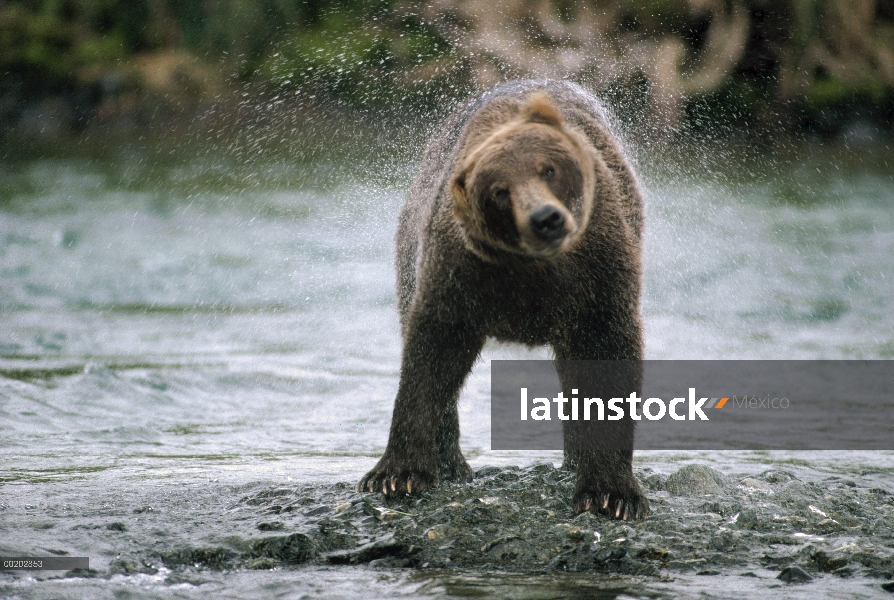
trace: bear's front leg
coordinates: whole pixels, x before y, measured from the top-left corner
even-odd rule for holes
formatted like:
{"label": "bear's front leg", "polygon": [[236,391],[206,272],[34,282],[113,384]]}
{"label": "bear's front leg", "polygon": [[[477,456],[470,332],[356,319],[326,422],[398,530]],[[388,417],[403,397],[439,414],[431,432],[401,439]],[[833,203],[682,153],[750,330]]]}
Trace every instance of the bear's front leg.
{"label": "bear's front leg", "polygon": [[460,432],[457,406],[458,394],[443,417],[437,433],[438,459],[438,473],[440,481],[468,482],[474,478],[474,472],[466,461],[460,449],[459,442]]}
{"label": "bear's front leg", "polygon": [[[565,467],[576,470],[576,481],[571,503],[574,511],[600,513],[622,520],[645,518],[650,512],[649,503],[632,470],[635,422],[625,410],[625,418],[618,420],[563,421]],[[602,317],[582,321],[586,323],[602,323],[604,328],[582,328],[555,346],[557,357],[556,366],[565,395],[607,399],[628,396],[632,391],[641,392],[642,380],[641,343],[637,327],[610,327],[612,320]]]}
{"label": "bear's front leg", "polygon": [[443,420],[454,408],[460,390],[484,343],[484,335],[468,324],[445,322],[432,315],[420,314],[410,319],[406,327],[400,379],[386,450],[376,466],[362,478],[357,491],[381,492],[389,497],[412,493],[420,493],[439,483],[438,464],[439,460],[438,433]]}

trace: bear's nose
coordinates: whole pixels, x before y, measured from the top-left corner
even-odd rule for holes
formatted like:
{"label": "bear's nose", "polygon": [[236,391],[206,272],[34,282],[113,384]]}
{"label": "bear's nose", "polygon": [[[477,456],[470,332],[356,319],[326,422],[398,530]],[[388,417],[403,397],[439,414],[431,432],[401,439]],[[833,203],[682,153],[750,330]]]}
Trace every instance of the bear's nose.
{"label": "bear's nose", "polygon": [[531,214],[530,220],[532,228],[536,236],[546,241],[555,241],[564,236],[564,229],[565,217],[558,209],[551,205],[547,205],[539,208]]}

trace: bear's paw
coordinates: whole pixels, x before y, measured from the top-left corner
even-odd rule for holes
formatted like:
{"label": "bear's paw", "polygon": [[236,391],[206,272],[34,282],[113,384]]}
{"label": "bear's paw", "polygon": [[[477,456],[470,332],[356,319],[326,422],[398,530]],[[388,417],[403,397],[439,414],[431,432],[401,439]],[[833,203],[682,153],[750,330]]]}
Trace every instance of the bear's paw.
{"label": "bear's paw", "polygon": [[362,478],[357,487],[357,492],[381,493],[388,498],[400,497],[406,494],[421,494],[430,488],[438,485],[439,481],[437,467],[428,468],[421,461],[403,459],[387,453],[380,459],[377,465]]}
{"label": "bear's paw", "polygon": [[572,509],[577,513],[590,512],[596,514],[603,514],[615,519],[628,520],[635,520],[647,517],[650,513],[649,502],[636,480],[619,485],[586,485],[578,484],[572,497]]}

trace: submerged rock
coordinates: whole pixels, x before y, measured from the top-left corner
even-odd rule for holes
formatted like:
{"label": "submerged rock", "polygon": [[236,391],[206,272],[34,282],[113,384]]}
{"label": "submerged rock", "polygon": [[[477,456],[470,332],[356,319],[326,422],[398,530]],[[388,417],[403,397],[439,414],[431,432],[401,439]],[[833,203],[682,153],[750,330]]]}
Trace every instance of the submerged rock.
{"label": "submerged rock", "polygon": [[314,544],[308,536],[302,533],[295,533],[287,536],[272,536],[254,540],[250,544],[247,554],[253,558],[268,558],[278,560],[286,564],[299,564],[307,561],[315,554]]}
{"label": "submerged rock", "polygon": [[687,496],[713,494],[720,492],[724,483],[722,475],[710,467],[699,465],[687,465],[668,477],[663,488],[673,495],[680,496]]}
{"label": "submerged rock", "polygon": [[798,566],[790,566],[783,569],[777,577],[779,579],[787,583],[803,583],[811,581],[813,578],[808,573]]}
{"label": "submerged rock", "polygon": [[220,547],[202,547],[198,548],[183,548],[163,553],[159,556],[166,566],[174,568],[181,567],[199,566],[213,568],[222,568],[230,566],[235,558],[237,557],[237,553],[228,548]]}

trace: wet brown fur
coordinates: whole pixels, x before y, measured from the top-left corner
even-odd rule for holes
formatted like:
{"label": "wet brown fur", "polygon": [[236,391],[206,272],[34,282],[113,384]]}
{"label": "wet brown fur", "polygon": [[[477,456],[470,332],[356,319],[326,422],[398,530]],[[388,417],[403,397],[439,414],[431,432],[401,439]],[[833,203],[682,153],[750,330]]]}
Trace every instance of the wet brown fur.
{"label": "wet brown fur", "polygon": [[[489,91],[454,113],[430,142],[400,218],[397,236],[398,297],[404,343],[400,381],[387,448],[378,465],[361,480],[360,488],[392,495],[420,492],[444,479],[466,480],[474,475],[460,452],[457,400],[461,388],[487,337],[530,345],[551,345],[557,359],[642,359],[643,347],[640,308],[642,198],[632,171],[597,102],[579,87],[561,82],[513,82]],[[602,452],[574,450],[568,440],[591,434],[566,428],[566,464],[578,470],[573,508],[634,517],[648,515],[648,503],[632,474],[632,421],[597,430],[596,434],[619,440],[621,451]],[[565,235],[560,244],[545,244],[531,233],[528,215],[540,205],[556,206],[566,216]],[[509,203],[498,200],[497,191],[509,190]]]}

